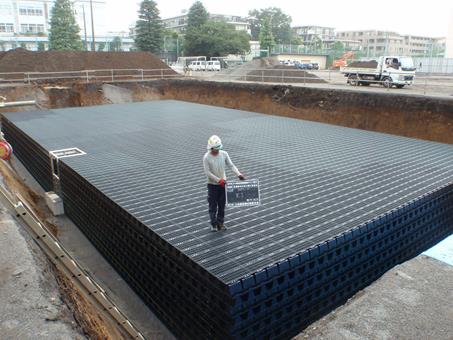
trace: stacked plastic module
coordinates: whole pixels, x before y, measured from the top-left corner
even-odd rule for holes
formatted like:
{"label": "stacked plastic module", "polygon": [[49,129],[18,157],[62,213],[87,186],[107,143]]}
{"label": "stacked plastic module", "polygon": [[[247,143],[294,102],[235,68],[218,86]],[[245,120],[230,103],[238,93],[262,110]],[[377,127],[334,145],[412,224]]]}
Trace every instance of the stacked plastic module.
{"label": "stacked plastic module", "polygon": [[[142,298],[179,338],[196,339],[222,339],[289,338],[367,285],[395,265],[416,255],[453,231],[453,146],[284,118],[173,101],[158,102],[8,114],[3,119],[3,129],[17,156],[46,189],[51,186],[49,150],[78,147],[87,154],[61,160],[59,168],[60,183],[66,213]],[[262,203],[260,207],[227,210],[227,233],[210,233],[208,221],[205,182],[201,162],[207,139],[213,133],[220,135],[234,162],[251,178],[260,178]]]}
{"label": "stacked plastic module", "polygon": [[48,153],[45,149],[25,134],[7,119],[3,116],[2,123],[2,130],[5,135],[5,139],[13,145],[15,150],[14,154],[16,155],[27,169],[35,178],[46,191],[50,191],[52,187],[51,167]]}

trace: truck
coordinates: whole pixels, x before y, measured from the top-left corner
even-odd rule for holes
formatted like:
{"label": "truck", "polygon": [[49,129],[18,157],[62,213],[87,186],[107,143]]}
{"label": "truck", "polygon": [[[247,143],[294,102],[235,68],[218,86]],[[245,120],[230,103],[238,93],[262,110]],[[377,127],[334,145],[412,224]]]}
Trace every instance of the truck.
{"label": "truck", "polygon": [[414,63],[411,57],[403,56],[382,56],[377,59],[379,60],[365,61],[359,61],[353,62],[346,66],[340,68],[340,72],[347,78],[347,83],[353,86],[359,86],[357,85],[367,86],[373,83],[382,84],[385,88],[390,88],[394,86],[397,88],[402,88],[407,85],[411,85],[415,78],[415,68]]}

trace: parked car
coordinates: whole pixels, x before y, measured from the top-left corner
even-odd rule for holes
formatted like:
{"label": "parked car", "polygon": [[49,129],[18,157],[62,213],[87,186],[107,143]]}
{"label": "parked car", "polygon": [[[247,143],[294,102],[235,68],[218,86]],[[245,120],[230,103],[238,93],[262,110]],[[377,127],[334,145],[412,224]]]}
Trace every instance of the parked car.
{"label": "parked car", "polygon": [[312,63],[314,71],[315,70],[319,70],[319,64],[317,63]]}
{"label": "parked car", "polygon": [[220,71],[221,69],[221,65],[219,60],[216,60],[212,61],[208,61],[206,65],[206,71]]}
{"label": "parked car", "polygon": [[309,63],[300,63],[296,64],[296,67],[303,70],[312,70],[313,68],[313,64]]}
{"label": "parked car", "polygon": [[189,64],[188,68],[193,71],[205,71],[206,69],[206,61],[193,61]]}
{"label": "parked car", "polygon": [[290,66],[294,66],[296,62],[296,61],[287,60],[283,60],[283,61],[278,62],[283,65]]}

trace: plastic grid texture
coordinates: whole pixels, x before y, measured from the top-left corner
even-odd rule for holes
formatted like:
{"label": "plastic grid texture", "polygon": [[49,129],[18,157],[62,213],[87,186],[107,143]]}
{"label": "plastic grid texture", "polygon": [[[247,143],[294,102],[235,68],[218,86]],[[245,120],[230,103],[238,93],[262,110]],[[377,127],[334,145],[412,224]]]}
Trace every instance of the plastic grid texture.
{"label": "plastic grid texture", "polygon": [[[452,146],[304,121],[174,101],[155,102],[9,114],[2,119],[4,133],[12,144],[18,157],[46,190],[51,186],[48,150],[78,146],[88,155],[62,161],[60,177],[66,213],[162,319],[182,338],[288,338],[374,280],[396,264],[410,258],[452,232]],[[214,133],[221,136],[234,162],[250,177],[261,179],[262,206],[227,210],[228,233],[213,234],[208,231],[205,183],[201,162],[207,138]]]}

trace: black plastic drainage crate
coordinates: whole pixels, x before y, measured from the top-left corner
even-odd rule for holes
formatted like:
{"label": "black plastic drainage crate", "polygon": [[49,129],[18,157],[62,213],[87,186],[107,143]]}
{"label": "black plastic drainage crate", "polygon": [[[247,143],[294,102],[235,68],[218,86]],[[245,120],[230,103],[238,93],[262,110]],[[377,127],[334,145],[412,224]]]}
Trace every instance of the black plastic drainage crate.
{"label": "black plastic drainage crate", "polygon": [[[50,191],[52,184],[49,151],[77,147],[87,155],[61,159],[59,169],[60,184],[66,213],[142,298],[179,338],[196,339],[220,339],[289,338],[369,284],[393,266],[415,256],[453,231],[453,146],[304,121],[176,101],[154,102],[5,114],[2,121],[3,131],[15,150],[15,154],[45,189]],[[249,178],[260,178],[262,206],[227,210],[227,233],[210,233],[208,225],[205,179],[202,168],[202,158],[207,140],[212,133],[220,135],[234,162]]]}

